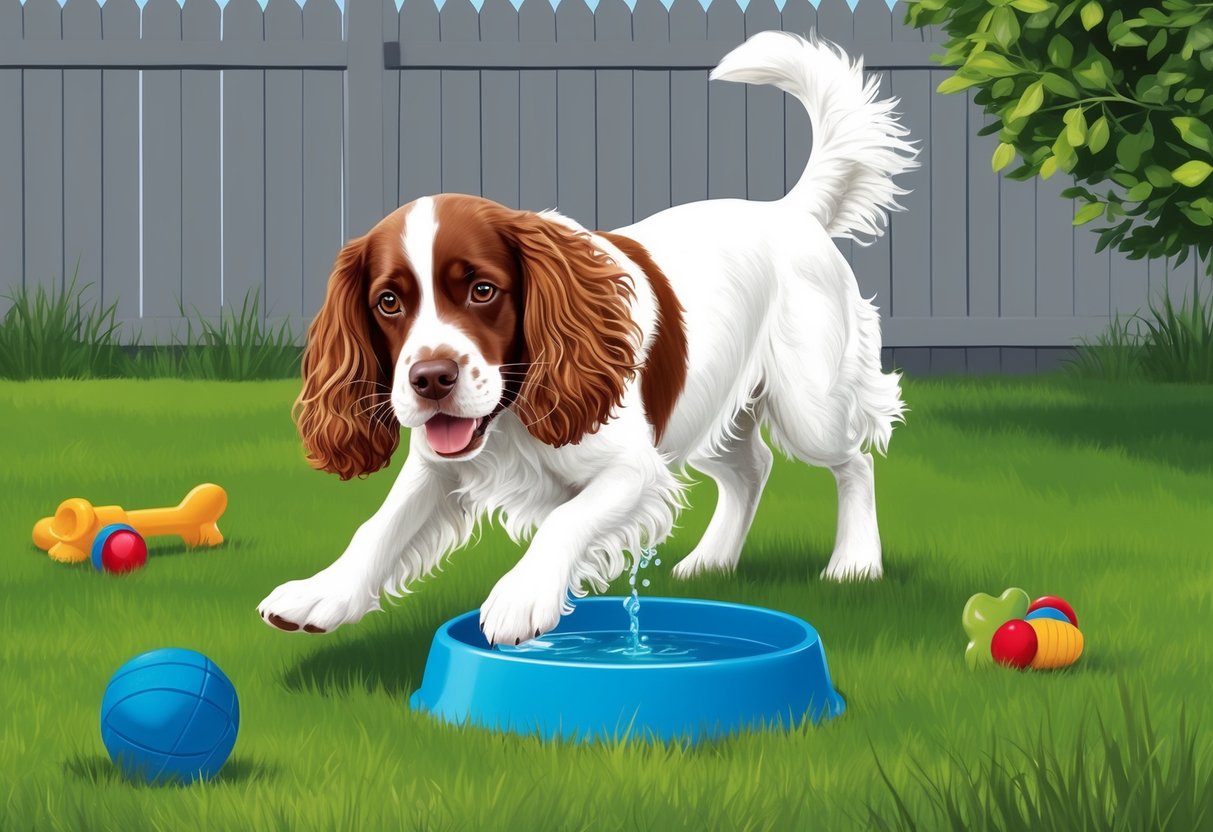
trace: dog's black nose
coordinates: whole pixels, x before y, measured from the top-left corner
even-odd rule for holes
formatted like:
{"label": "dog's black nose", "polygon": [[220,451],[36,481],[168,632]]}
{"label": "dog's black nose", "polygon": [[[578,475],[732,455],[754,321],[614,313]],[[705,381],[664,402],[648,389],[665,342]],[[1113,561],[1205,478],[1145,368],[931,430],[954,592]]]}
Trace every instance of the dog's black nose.
{"label": "dog's black nose", "polygon": [[441,400],[450,394],[456,385],[459,373],[458,363],[449,359],[434,359],[416,362],[409,370],[409,382],[418,395],[433,400]]}

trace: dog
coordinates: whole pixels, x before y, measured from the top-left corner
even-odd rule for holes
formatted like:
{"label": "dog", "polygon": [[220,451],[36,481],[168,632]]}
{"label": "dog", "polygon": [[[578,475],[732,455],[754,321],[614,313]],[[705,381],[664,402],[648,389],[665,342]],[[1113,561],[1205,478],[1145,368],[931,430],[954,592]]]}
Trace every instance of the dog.
{"label": "dog", "polygon": [[773,462],[761,428],[778,450],[833,472],[839,493],[836,542],[824,579],[878,579],[883,569],[875,500],[872,450],[883,454],[903,413],[899,373],[882,373],[879,315],[831,238],[876,239],[903,193],[893,177],[916,166],[917,149],[897,119],[895,99],[877,100],[878,78],[864,79],[862,65],[830,42],[773,31],[756,34],[722,59],[711,79],[773,85],[801,101],[815,130],[814,146],[799,182],[779,201],[719,199],[679,205],[612,232],[593,232],[555,211],[527,212],[468,195],[422,197],[398,209],[339,252],[321,311],[310,325],[295,416],[311,465],[346,479],[386,467],[406,426],[409,454],[383,505],[357,529],[343,555],[317,575],[278,586],[257,608],[266,623],[286,631],[325,633],[379,608],[383,592],[397,598],[470,538],[483,519],[497,520],[516,543],[530,537],[527,552],[496,584],[480,609],[480,625],[489,644],[519,644],[552,629],[589,585],[601,593],[640,551],[665,541],[684,502],[687,466],[714,479],[720,497],[701,542],[672,571],[679,577],[735,567]]}

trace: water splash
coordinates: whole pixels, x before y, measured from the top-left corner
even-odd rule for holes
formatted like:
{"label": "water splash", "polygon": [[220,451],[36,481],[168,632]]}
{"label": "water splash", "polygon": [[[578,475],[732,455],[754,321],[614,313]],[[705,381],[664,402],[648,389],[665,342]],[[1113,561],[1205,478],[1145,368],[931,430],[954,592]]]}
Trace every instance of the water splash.
{"label": "water splash", "polygon": [[[648,548],[641,550],[639,556],[633,558],[629,581],[631,590],[629,596],[625,598],[623,604],[629,615],[629,634],[627,646],[621,651],[624,655],[635,656],[643,655],[651,652],[651,648],[643,642],[648,639],[641,636],[639,619],[640,603],[637,582],[639,571],[647,567],[652,561],[660,565],[660,560],[656,558],[656,548]],[[646,578],[642,583],[646,588],[649,582]]]}

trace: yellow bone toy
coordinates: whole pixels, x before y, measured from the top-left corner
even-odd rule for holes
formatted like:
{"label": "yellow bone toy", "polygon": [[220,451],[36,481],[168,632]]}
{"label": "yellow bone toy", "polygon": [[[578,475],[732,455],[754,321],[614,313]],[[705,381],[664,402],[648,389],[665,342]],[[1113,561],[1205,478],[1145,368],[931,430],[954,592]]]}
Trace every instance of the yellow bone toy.
{"label": "yellow bone toy", "polygon": [[189,492],[178,506],[172,507],[127,511],[117,506],[95,507],[83,498],[72,498],[61,502],[54,516],[39,520],[33,530],[33,542],[53,559],[62,562],[80,562],[89,558],[94,537],[104,526],[115,523],[129,524],[143,537],[179,535],[187,546],[216,546],[224,541],[216,523],[228,504],[226,492],[218,485],[208,483],[197,486]]}

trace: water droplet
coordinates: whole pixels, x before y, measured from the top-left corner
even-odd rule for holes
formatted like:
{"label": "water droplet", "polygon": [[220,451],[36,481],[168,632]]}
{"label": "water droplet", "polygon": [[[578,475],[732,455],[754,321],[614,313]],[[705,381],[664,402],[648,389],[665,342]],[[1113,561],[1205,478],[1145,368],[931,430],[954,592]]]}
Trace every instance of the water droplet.
{"label": "water droplet", "polygon": [[648,579],[644,579],[642,582],[642,586],[644,587],[648,587],[650,585],[650,581]]}

